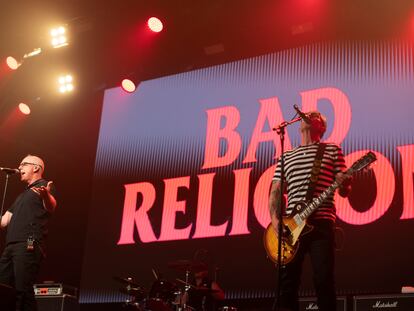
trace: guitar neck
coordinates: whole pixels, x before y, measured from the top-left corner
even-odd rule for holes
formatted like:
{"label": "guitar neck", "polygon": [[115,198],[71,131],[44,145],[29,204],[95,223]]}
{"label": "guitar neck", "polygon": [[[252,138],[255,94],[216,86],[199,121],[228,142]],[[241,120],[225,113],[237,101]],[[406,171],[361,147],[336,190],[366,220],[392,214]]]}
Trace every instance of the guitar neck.
{"label": "guitar neck", "polygon": [[[336,181],[332,184],[317,197],[312,199],[311,202],[310,202],[306,204],[306,208],[300,213],[300,217],[304,220],[308,218],[324,201],[334,193],[336,189],[340,187],[341,183],[339,183]],[[350,174],[352,176],[353,172],[352,168],[348,169],[345,174]]]}

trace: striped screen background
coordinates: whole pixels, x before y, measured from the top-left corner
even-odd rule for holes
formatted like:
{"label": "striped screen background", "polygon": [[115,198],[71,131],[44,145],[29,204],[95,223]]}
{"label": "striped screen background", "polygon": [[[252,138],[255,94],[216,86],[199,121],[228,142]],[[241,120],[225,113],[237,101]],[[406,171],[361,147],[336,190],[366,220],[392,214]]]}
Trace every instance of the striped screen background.
{"label": "striped screen background", "polygon": [[[261,240],[263,229],[268,223],[267,193],[276,158],[280,153],[279,136],[271,129],[282,121],[294,117],[294,103],[306,112],[316,108],[328,117],[328,129],[324,139],[341,144],[349,166],[369,149],[376,153],[378,160],[371,170],[356,176],[352,196],[348,199],[337,198],[340,250],[337,255],[337,280],[339,291],[392,290],[409,281],[408,269],[414,279],[414,270],[402,250],[408,243],[414,218],[413,181],[414,161],[414,138],[411,117],[414,113],[413,43],[399,41],[357,42],[352,41],[315,44],[212,67],[141,82],[136,92],[128,95],[119,88],[105,90],[95,168],[94,187],[83,269],[81,292],[81,302],[121,301],[125,299],[111,276],[130,276],[148,288],[153,281],[152,268],[159,269],[168,280],[182,277],[181,272],[168,268],[168,263],[181,259],[190,259],[202,249],[211,270],[219,270],[218,278],[230,298],[244,298],[251,293],[256,297],[270,297],[274,286],[274,269],[265,256]],[[298,124],[287,128],[286,149],[299,144]],[[402,252],[393,253],[393,260],[400,264],[393,269],[384,269],[392,263],[386,251],[391,245]],[[303,291],[312,287],[311,274],[305,273]],[[351,269],[348,263],[355,256],[362,259]],[[378,285],[379,270],[384,285]]]}

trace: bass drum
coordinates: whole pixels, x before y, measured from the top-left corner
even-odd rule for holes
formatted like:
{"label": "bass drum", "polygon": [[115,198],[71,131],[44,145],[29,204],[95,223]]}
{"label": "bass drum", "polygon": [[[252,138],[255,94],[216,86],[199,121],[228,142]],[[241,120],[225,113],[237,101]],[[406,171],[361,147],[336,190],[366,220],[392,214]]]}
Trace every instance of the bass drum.
{"label": "bass drum", "polygon": [[163,300],[155,298],[147,298],[144,304],[145,307],[144,308],[145,311],[173,311],[173,310],[168,303],[163,301]]}
{"label": "bass drum", "polygon": [[156,281],[152,284],[149,295],[145,302],[145,310],[152,311],[173,311],[172,305],[174,301],[175,297],[175,286],[170,282],[166,280],[161,279]]}

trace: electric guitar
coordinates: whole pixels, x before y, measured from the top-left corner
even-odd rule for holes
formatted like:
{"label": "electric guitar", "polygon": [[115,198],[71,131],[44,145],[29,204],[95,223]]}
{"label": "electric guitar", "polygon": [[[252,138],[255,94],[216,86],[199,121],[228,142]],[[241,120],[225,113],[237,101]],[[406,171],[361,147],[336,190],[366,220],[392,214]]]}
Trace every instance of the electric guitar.
{"label": "electric guitar", "polygon": [[[327,198],[331,196],[340,185],[341,184],[336,181],[331,185],[317,197],[308,202],[298,202],[295,206],[291,214],[283,217],[282,224],[285,232],[282,238],[282,246],[281,261],[282,265],[285,265],[292,261],[297,252],[299,245],[299,238],[313,229],[311,225],[307,224],[307,219]],[[277,263],[278,251],[278,238],[275,230],[271,222],[266,229],[263,238],[264,246],[268,256],[273,262]],[[355,162],[353,164],[345,173],[351,175],[365,168],[377,160],[374,153],[368,151],[368,153]]]}

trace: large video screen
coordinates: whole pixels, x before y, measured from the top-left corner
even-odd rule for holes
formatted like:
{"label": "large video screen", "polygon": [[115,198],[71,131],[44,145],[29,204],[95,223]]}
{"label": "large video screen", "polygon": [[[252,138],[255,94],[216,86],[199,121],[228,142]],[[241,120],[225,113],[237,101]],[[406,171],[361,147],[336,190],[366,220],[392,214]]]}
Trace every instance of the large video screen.
{"label": "large video screen", "polygon": [[[374,152],[378,160],[369,170],[355,175],[352,194],[346,199],[336,196],[337,212],[337,226],[336,281],[339,292],[399,291],[402,285],[414,283],[414,267],[412,263],[414,214],[414,141],[412,117],[414,113],[413,44],[405,42],[348,42],[314,44],[244,60],[141,82],[134,93],[128,94],[118,88],[105,90],[96,158],[81,285],[81,302],[115,302],[124,300],[125,296],[118,292],[120,285],[113,277],[130,278],[147,289],[155,282],[155,274],[172,282],[185,278],[185,273],[176,263],[182,260],[207,262],[211,277],[216,277],[228,298],[267,297],[273,292],[276,282],[275,268],[263,248],[263,233],[270,221],[268,209],[268,195],[277,157],[281,150],[279,135],[272,129],[283,121],[294,117],[294,103],[303,111],[319,110],[328,118],[328,129],[323,140],[342,145],[348,167],[368,151]],[[288,127],[285,137],[285,149],[290,149],[301,144],[297,123]],[[305,263],[302,286],[303,291],[312,288],[312,276],[309,264]]]}

